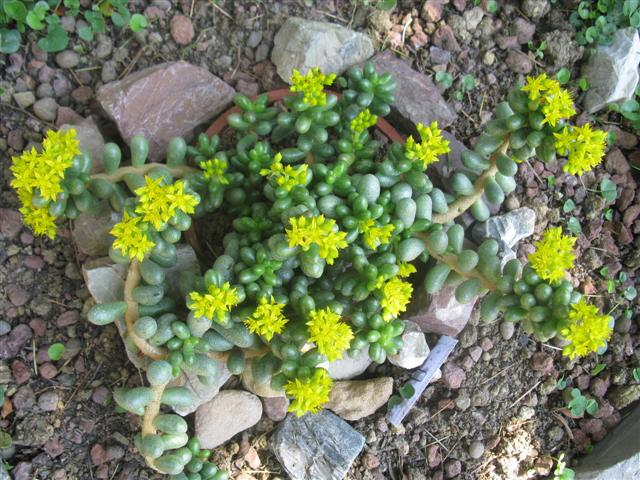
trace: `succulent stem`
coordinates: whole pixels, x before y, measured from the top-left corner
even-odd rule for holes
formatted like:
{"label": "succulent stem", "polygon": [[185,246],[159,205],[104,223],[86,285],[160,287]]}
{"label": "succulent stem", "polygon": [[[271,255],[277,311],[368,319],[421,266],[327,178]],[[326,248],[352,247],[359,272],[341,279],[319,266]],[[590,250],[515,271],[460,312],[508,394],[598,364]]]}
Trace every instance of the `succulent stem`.
{"label": "succulent stem", "polygon": [[146,163],[140,167],[128,166],[118,168],[116,171],[110,174],[104,173],[96,174],[91,176],[92,179],[102,179],[112,183],[123,181],[125,174],[136,173],[144,175],[156,168],[164,168],[168,169],[173,177],[178,178],[182,178],[187,174],[193,172],[197,172],[198,170],[192,167],[186,165],[182,165],[173,167],[169,167],[165,165],[154,163]]}
{"label": "succulent stem", "polygon": [[[163,384],[152,387],[154,396],[152,401],[145,409],[141,434],[143,438],[148,435],[153,435],[157,433],[156,429],[153,425],[153,421],[160,412],[161,401],[162,395],[168,383]],[[160,471],[155,467],[153,458],[145,456],[146,463],[152,468],[157,471]]]}

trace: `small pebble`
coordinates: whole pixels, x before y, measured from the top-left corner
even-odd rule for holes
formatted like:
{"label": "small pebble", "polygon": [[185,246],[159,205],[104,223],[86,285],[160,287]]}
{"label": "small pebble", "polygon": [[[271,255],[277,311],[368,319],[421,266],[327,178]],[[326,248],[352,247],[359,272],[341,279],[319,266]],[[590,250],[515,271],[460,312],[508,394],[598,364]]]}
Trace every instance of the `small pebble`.
{"label": "small pebble", "polygon": [[78,54],[70,50],[66,50],[61,52],[56,55],[56,63],[62,68],[68,69],[76,67],[79,63],[80,59]]}
{"label": "small pebble", "polygon": [[484,452],[485,448],[483,443],[479,441],[473,441],[469,447],[469,454],[473,459],[477,459],[481,458]]}
{"label": "small pebble", "polygon": [[509,322],[503,321],[500,325],[499,327],[500,333],[503,339],[506,340],[510,340],[513,336],[515,332],[515,325],[513,322]]}
{"label": "small pebble", "polygon": [[58,109],[58,105],[53,98],[42,98],[36,102],[33,106],[33,110],[37,117],[45,121],[50,122],[55,121]]}

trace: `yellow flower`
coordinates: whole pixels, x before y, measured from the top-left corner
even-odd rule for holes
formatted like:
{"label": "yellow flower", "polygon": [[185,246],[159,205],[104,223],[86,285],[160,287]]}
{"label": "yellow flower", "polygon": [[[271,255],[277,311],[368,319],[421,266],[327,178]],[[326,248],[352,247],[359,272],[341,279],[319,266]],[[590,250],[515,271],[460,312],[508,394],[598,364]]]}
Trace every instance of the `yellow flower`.
{"label": "yellow flower", "polygon": [[591,170],[601,162],[605,152],[606,144],[606,132],[599,130],[593,130],[590,124],[586,124],[581,127],[566,127],[560,132],[553,134],[556,138],[555,147],[559,154],[567,157],[567,163],[564,165],[563,170],[573,175],[581,175],[585,172]]}
{"label": "yellow flower", "polygon": [[36,235],[45,235],[54,240],[56,231],[55,218],[48,213],[48,208],[36,208],[30,205],[25,205],[18,210],[22,213],[24,223],[30,227]]}
{"label": "yellow flower", "polygon": [[333,361],[342,358],[344,351],[348,348],[353,337],[353,333],[349,325],[340,321],[341,316],[327,308],[320,310],[312,310],[309,314],[310,320],[306,323],[310,336],[308,340],[315,343],[320,353],[326,356],[329,361]]}
{"label": "yellow flower", "polygon": [[544,115],[543,123],[548,123],[555,127],[558,121],[572,116],[576,113],[573,104],[573,100],[569,91],[561,87],[560,83],[556,80],[548,77],[544,73],[536,77],[527,77],[526,84],[521,90],[528,93],[528,96],[531,101],[539,100],[542,106],[542,112]]}
{"label": "yellow flower", "polygon": [[70,129],[65,132],[59,131],[56,132],[51,130],[47,132],[46,137],[43,141],[43,149],[48,155],[57,159],[60,164],[71,164],[74,156],[80,153],[79,142],[75,129]]}
{"label": "yellow flower", "polygon": [[336,74],[325,75],[316,67],[309,70],[304,76],[297,70],[293,68],[291,79],[292,86],[290,88],[290,92],[298,92],[303,94],[303,100],[311,106],[326,105],[326,94],[324,91],[324,86],[330,86],[336,78]]}
{"label": "yellow flower", "polygon": [[306,252],[313,243],[319,246],[319,253],[320,257],[324,258],[330,266],[339,255],[338,251],[348,245],[345,239],[347,234],[338,230],[334,219],[327,219],[322,215],[308,218],[303,216],[289,218],[291,229],[285,230],[288,238],[290,247],[299,246]]}
{"label": "yellow flower", "polygon": [[250,332],[255,333],[263,337],[268,341],[272,339],[275,334],[281,333],[288,320],[284,315],[282,311],[285,305],[280,303],[276,303],[272,295],[269,300],[265,297],[261,298],[260,303],[252,315],[244,321]]}
{"label": "yellow flower", "polygon": [[535,243],[536,251],[528,256],[529,261],[532,267],[541,278],[548,281],[553,284],[557,283],[564,278],[566,271],[572,268],[575,257],[573,250],[576,238],[569,236],[563,236],[561,227],[555,227],[544,232],[542,240]]}
{"label": "yellow flower", "polygon": [[388,224],[381,227],[375,225],[374,219],[367,219],[369,220],[364,220],[359,223],[359,230],[363,235],[363,239],[365,243],[370,249],[375,250],[380,245],[389,243],[391,234],[395,228],[393,224]]}
{"label": "yellow flower", "polygon": [[370,112],[370,111],[367,107],[357,115],[350,123],[350,128],[356,133],[360,133],[369,128],[375,125],[378,117]]}
{"label": "yellow flower", "polygon": [[571,309],[569,313],[569,326],[563,329],[560,333],[571,343],[563,348],[563,354],[572,359],[578,356],[585,356],[605,346],[612,333],[609,315],[600,315],[597,307],[587,304],[583,298],[578,303],[571,305]]}
{"label": "yellow flower", "polygon": [[308,412],[317,413],[326,402],[328,402],[332,381],[325,369],[317,368],[311,377],[305,380],[295,379],[288,382],[284,387],[285,393],[294,398],[287,411],[293,412],[299,417]]}
{"label": "yellow flower", "polygon": [[189,297],[188,308],[193,311],[197,317],[205,317],[220,322],[225,319],[225,314],[230,311],[231,307],[235,306],[238,302],[238,297],[236,293],[236,289],[231,287],[227,281],[220,287],[213,285],[208,286],[207,293],[203,294],[196,292],[190,292]]}
{"label": "yellow flower", "polygon": [[298,185],[305,185],[307,180],[308,164],[303,164],[293,167],[290,165],[284,166],[281,161],[282,157],[281,153],[277,153],[274,157],[274,160],[268,169],[261,169],[259,173],[263,176],[268,176],[273,179],[275,179],[277,185],[282,187],[287,191],[291,191],[292,188]]}
{"label": "yellow flower", "polygon": [[382,316],[385,321],[389,321],[394,318],[397,318],[400,313],[404,312],[411,298],[413,290],[413,286],[408,282],[402,280],[397,276],[385,282],[380,278],[376,288],[381,290],[382,297],[380,302],[382,309]]}
{"label": "yellow flower", "polygon": [[148,236],[144,228],[141,217],[131,216],[126,211],[122,220],[113,227],[109,233],[115,237],[113,248],[119,250],[123,255],[132,259],[137,258],[140,262],[152,250],[155,244]]}
{"label": "yellow flower", "polygon": [[229,180],[226,178],[225,173],[228,167],[228,163],[224,160],[222,160],[216,157],[216,158],[211,159],[204,161],[199,164],[200,168],[204,171],[204,176],[206,180],[212,180],[216,181],[221,184],[228,184]]}
{"label": "yellow flower", "polygon": [[420,123],[416,126],[421,140],[418,144],[411,135],[407,140],[405,146],[405,154],[408,159],[416,161],[421,161],[425,170],[429,165],[438,161],[438,156],[450,152],[449,141],[443,138],[441,130],[437,127],[437,122],[433,121],[428,128]]}
{"label": "yellow flower", "polygon": [[416,272],[417,271],[414,265],[410,263],[404,262],[403,262],[398,265],[399,268],[397,276],[401,278],[405,278],[410,276],[411,274]]}
{"label": "yellow flower", "polygon": [[526,77],[526,85],[521,88],[521,91],[528,92],[528,96],[530,100],[534,101],[538,99],[541,95],[541,93],[547,90],[549,85],[550,80],[545,73],[543,73],[536,77]]}
{"label": "yellow flower", "polygon": [[185,192],[182,180],[178,180],[172,185],[162,185],[163,178],[153,179],[149,176],[145,176],[146,185],[135,190],[135,192],[138,197],[138,204],[134,211],[142,216],[143,221],[151,223],[157,231],[174,216],[177,210],[181,210],[185,213],[190,214],[194,213],[195,207],[198,203],[198,199],[192,195]]}

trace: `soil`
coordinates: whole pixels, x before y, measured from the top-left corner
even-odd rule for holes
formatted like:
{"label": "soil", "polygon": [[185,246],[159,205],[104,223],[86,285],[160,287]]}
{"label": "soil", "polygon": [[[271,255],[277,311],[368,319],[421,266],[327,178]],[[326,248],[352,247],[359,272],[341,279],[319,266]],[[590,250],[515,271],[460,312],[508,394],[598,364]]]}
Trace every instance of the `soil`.
{"label": "soil", "polygon": [[[302,2],[253,2],[168,0],[129,1],[130,9],[147,14],[150,28],[136,34],[111,27],[90,44],[77,40],[68,48],[78,54],[80,63],[72,69],[59,68],[55,56],[33,48],[37,37],[32,32],[18,53],[0,56],[2,67],[0,107],[0,284],[4,293],[0,301],[1,360],[0,383],[5,385],[0,427],[12,436],[13,444],[0,453],[15,479],[161,479],[145,467],[133,444],[138,419],[115,411],[109,390],[119,385],[141,383],[141,374],[126,360],[114,327],[95,327],[85,321],[85,301],[89,296],[79,272],[84,256],[75,250],[66,224],[55,241],[34,237],[19,225],[17,196],[10,187],[10,157],[42,139],[43,130],[53,126],[14,102],[13,93],[33,91],[37,98],[51,98],[81,115],[94,116],[109,139],[118,139],[114,129],[103,117],[93,95],[100,85],[157,63],[182,59],[204,67],[247,94],[285,86],[268,59],[275,32],[289,15],[333,22],[371,33],[379,50],[390,48],[427,76],[445,70],[453,76],[453,86],[443,92],[460,117],[450,130],[460,140],[470,145],[514,82],[523,80],[523,71],[554,71],[567,66],[578,79],[579,63],[575,48],[563,48],[554,31],[571,32],[566,8],[554,8],[540,20],[527,19],[521,8],[501,2],[497,13],[489,14],[465,0],[426,2],[443,6],[440,20],[415,0],[401,0],[390,14],[365,7],[359,2],[316,0],[310,8]],[[352,479],[521,479],[546,477],[562,451],[570,458],[584,454],[629,412],[624,397],[636,392],[632,369],[639,366],[638,297],[631,294],[640,264],[640,223],[627,212],[639,208],[637,138],[629,124],[606,112],[594,120],[617,135],[604,163],[580,180],[562,173],[558,165],[532,161],[521,166],[517,190],[505,201],[505,211],[528,205],[537,211],[536,235],[519,246],[519,256],[524,259],[542,230],[555,224],[581,231],[573,283],[617,319],[608,352],[569,363],[556,345],[537,342],[517,328],[510,332],[498,322],[483,325],[475,314],[462,334],[444,379],[429,387],[402,427],[394,430],[385,420],[383,411],[353,424],[366,438],[366,446],[348,474]],[[275,424],[265,419],[214,454],[221,464],[243,480],[286,477],[267,448],[267,439]],[[598,401],[601,410],[593,416],[572,419],[557,383],[579,388]],[[189,17],[196,36],[184,46],[172,39],[170,20],[179,13]],[[393,375],[398,387],[408,379],[408,372],[383,364],[370,375]],[[603,177],[617,184],[618,198],[609,204],[598,190]],[[58,341],[66,346],[64,357],[54,362],[48,358],[47,347]],[[544,58],[536,58],[526,44],[538,45],[546,38],[549,44]],[[463,76],[472,74],[476,87],[463,92]]]}

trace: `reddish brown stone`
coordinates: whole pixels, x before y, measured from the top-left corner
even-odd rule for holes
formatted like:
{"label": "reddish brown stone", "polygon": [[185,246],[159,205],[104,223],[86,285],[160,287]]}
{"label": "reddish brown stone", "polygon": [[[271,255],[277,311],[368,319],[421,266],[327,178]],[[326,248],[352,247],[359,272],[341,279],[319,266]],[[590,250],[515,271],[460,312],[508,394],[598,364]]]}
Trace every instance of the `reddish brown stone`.
{"label": "reddish brown stone", "polygon": [[438,22],[442,17],[443,10],[444,4],[448,3],[448,0],[426,0],[423,5],[421,12],[421,17],[425,20],[429,22]]}
{"label": "reddish brown stone", "polygon": [[120,81],[112,82],[100,88],[97,95],[98,100],[106,112],[116,124],[127,144],[135,134],[144,135],[149,142],[149,158],[154,161],[163,158],[168,143],[177,136],[189,137],[196,126],[208,122],[229,105],[234,94],[233,88],[206,70],[182,61],[157,65],[138,72]]}
{"label": "reddish brown stone", "polygon": [[427,293],[421,288],[416,291],[409,308],[409,314],[406,318],[416,323],[421,327],[423,331],[453,336],[457,336],[466,325],[471,315],[475,301],[464,304],[459,303],[455,297],[455,286],[446,286],[440,290],[437,294],[431,295]]}
{"label": "reddish brown stone", "polygon": [[176,15],[171,19],[170,26],[171,35],[177,44],[182,45],[190,44],[194,36],[194,29],[191,21],[188,16],[180,15]]}
{"label": "reddish brown stone", "polygon": [[5,238],[12,239],[16,237],[22,228],[21,217],[19,211],[2,208],[0,208],[0,235]]}
{"label": "reddish brown stone", "polygon": [[432,39],[433,44],[445,50],[452,52],[460,52],[460,47],[450,26],[446,24],[442,24],[435,32]]}

